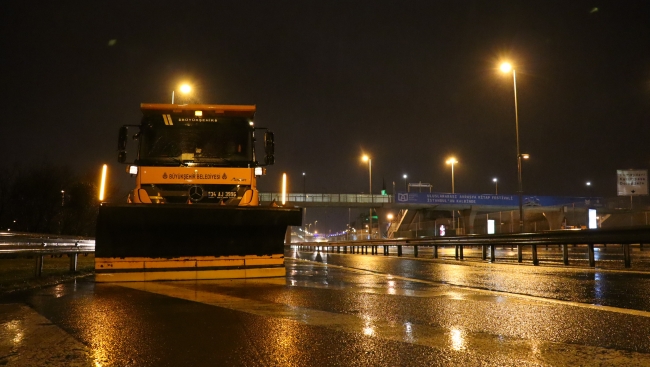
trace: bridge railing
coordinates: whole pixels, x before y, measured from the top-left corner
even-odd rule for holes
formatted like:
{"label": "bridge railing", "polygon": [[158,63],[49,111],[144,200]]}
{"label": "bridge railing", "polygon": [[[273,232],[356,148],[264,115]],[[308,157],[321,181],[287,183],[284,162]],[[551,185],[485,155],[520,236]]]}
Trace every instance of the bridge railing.
{"label": "bridge railing", "polygon": [[[286,197],[287,202],[327,203],[392,203],[392,195],[348,194],[332,194],[318,193],[314,194],[306,193],[289,193]],[[269,202],[274,200],[277,202],[281,201],[282,197],[282,193],[259,193],[259,199],[263,202]]]}

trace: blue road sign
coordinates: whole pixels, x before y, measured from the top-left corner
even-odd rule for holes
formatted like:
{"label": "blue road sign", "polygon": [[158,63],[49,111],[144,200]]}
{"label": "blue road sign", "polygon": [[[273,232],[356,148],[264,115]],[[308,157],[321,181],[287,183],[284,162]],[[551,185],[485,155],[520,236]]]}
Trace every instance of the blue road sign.
{"label": "blue road sign", "polygon": [[[519,206],[518,195],[467,194],[465,193],[431,193],[409,192],[397,192],[396,199],[396,203],[417,204],[449,204],[470,205],[493,206]],[[528,195],[523,197],[523,205],[527,207],[537,207],[567,205],[584,206],[595,207],[602,206],[603,199],[598,197],[571,197],[549,196],[532,196]]]}

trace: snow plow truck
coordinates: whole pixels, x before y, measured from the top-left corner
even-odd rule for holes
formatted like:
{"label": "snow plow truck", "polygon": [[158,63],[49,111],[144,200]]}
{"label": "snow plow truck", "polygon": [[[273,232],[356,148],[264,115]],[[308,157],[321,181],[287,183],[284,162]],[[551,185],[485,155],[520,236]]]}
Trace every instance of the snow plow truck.
{"label": "snow plow truck", "polygon": [[[252,105],[164,104],[141,104],[142,119],[139,125],[125,125],[120,128],[118,139],[118,162],[127,164],[127,172],[135,177],[135,187],[130,191],[126,204],[102,203],[99,210],[96,235],[95,264],[95,280],[100,282],[248,278],[284,276],[284,241],[288,226],[300,226],[302,221],[302,209],[273,206],[260,206],[256,180],[265,173],[265,167],[274,163],[274,134],[267,129],[255,127],[254,119],[256,107]],[[255,149],[255,134],[264,130],[264,161],[258,163]],[[127,163],[128,130],[136,130],[133,136],[137,150],[134,161]]]}

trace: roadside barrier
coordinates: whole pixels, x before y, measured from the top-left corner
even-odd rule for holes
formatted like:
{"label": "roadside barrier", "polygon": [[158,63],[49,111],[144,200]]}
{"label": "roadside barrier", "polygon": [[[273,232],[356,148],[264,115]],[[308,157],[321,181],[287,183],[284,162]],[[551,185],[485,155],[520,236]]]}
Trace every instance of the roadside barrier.
{"label": "roadside barrier", "polygon": [[37,237],[28,239],[30,241],[24,241],[8,243],[3,243],[0,247],[0,257],[5,258],[34,258],[34,276],[38,277],[42,276],[44,259],[48,256],[55,257],[60,257],[66,255],[69,257],[69,272],[77,272],[78,256],[82,255],[94,254],[94,240],[84,240],[72,241],[69,239],[42,239],[39,242]]}
{"label": "roadside barrier", "polygon": [[418,257],[419,247],[424,246],[433,247],[433,258],[438,258],[438,248],[455,246],[455,259],[464,259],[464,248],[468,246],[473,247],[478,246],[482,247],[482,260],[487,260],[489,251],[489,262],[496,262],[495,252],[496,246],[509,246],[517,248],[517,259],[519,263],[523,262],[523,247],[530,246],[533,265],[539,265],[537,246],[542,245],[554,245],[562,247],[562,260],[564,265],[569,265],[569,246],[586,246],[589,266],[595,267],[594,245],[622,245],[624,263],[626,268],[631,268],[631,251],[630,246],[638,244],[642,251],[644,244],[650,243],[650,228],[646,227],[639,228],[607,229],[552,231],[534,233],[507,234],[491,235],[473,235],[449,237],[434,237],[414,239],[391,239],[358,241],[318,242],[309,242],[292,244],[302,247],[314,248],[321,247],[330,248],[332,252],[340,253],[342,248],[344,253],[355,253],[368,254],[368,247],[373,255],[378,254],[379,246],[383,248],[383,255],[390,255],[390,247],[396,247],[397,256],[402,256],[402,250],[403,246],[412,247],[414,256]]}

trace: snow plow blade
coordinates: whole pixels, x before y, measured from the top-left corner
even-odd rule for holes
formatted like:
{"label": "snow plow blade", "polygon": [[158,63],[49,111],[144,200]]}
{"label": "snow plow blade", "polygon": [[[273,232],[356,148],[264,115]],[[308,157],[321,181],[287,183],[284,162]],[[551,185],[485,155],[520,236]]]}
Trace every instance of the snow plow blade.
{"label": "snow plow blade", "polygon": [[302,210],[298,208],[266,207],[237,207],[229,206],[173,204],[131,204],[117,205],[103,204],[100,208],[97,224],[95,258],[95,280],[103,282],[208,279],[284,276],[284,243],[287,226],[301,226]]}

